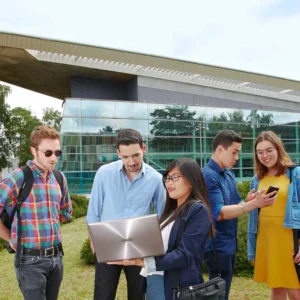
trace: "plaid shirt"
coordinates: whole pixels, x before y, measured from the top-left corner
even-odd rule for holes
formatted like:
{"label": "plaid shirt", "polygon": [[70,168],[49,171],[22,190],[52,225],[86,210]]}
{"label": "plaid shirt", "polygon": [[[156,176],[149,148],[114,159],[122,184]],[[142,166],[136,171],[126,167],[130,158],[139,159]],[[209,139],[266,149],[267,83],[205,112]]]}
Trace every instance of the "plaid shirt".
{"label": "plaid shirt", "polygon": [[[59,214],[63,214],[69,221],[71,219],[72,207],[69,193],[65,176],[63,174],[63,196],[62,196],[60,187],[55,178],[54,174],[50,171],[46,181],[42,172],[31,160],[26,163],[32,169],[33,175],[33,184],[31,192],[29,196],[23,203],[21,209],[22,236],[21,243],[22,247],[37,249],[44,249],[61,243],[60,223]],[[16,204],[16,200],[21,186],[23,182],[24,176],[21,169],[16,169],[0,182],[0,216],[4,208],[8,211],[10,216]],[[15,213],[11,231],[11,243],[15,248],[17,245],[17,213]]]}

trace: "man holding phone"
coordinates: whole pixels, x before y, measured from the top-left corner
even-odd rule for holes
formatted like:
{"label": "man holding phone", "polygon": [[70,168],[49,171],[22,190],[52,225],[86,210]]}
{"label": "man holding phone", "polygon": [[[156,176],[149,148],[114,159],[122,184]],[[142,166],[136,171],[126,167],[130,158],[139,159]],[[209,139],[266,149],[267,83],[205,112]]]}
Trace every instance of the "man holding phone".
{"label": "man holding phone", "polygon": [[[211,207],[212,215],[215,222],[216,233],[215,240],[215,244],[221,272],[221,276],[226,282],[226,299],[228,299],[233,273],[237,248],[237,218],[255,209],[273,205],[276,192],[265,194],[265,190],[255,192],[253,189],[248,194],[245,202],[241,199],[236,186],[235,176],[231,169],[239,159],[239,153],[241,149],[242,136],[230,130],[223,130],[216,135],[213,141],[213,151],[211,159],[203,169],[203,173],[208,189],[208,195]],[[218,273],[211,240],[209,239],[206,245],[205,254],[205,260],[208,270],[210,279],[217,277]]]}

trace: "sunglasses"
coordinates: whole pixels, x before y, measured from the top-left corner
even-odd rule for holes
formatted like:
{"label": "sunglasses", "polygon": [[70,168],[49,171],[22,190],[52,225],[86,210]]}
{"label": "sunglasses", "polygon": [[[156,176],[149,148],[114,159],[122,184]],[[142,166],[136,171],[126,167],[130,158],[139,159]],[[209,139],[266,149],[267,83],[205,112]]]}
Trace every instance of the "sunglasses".
{"label": "sunglasses", "polygon": [[43,153],[44,153],[45,156],[49,158],[50,157],[54,154],[56,157],[60,157],[61,156],[63,152],[60,150],[53,151],[51,150],[47,150],[43,151],[39,149],[36,149],[39,151]]}

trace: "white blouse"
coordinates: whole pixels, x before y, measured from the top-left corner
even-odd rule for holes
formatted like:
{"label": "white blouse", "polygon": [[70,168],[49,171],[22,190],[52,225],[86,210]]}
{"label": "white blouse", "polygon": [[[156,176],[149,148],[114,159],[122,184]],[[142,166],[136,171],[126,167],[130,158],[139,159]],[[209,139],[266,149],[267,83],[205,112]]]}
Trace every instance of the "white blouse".
{"label": "white blouse", "polygon": [[[171,230],[175,221],[171,221],[167,226],[163,228],[161,232],[162,236],[163,244],[165,253],[167,252],[169,240]],[[145,268],[142,268],[140,275],[144,276],[145,277],[152,275],[164,275],[164,271],[157,271],[149,273],[148,274]],[[164,221],[161,225],[161,226],[166,222],[168,221],[171,216],[169,218]]]}

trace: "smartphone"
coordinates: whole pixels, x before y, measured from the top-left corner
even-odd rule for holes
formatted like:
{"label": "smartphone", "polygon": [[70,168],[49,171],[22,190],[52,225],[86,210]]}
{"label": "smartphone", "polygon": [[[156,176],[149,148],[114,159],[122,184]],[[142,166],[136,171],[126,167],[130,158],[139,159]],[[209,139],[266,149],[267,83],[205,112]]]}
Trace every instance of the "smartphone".
{"label": "smartphone", "polygon": [[276,195],[279,189],[279,187],[273,186],[269,186],[269,187],[266,193],[264,194],[268,194],[274,191],[276,191],[276,194],[272,196],[272,197]]}

